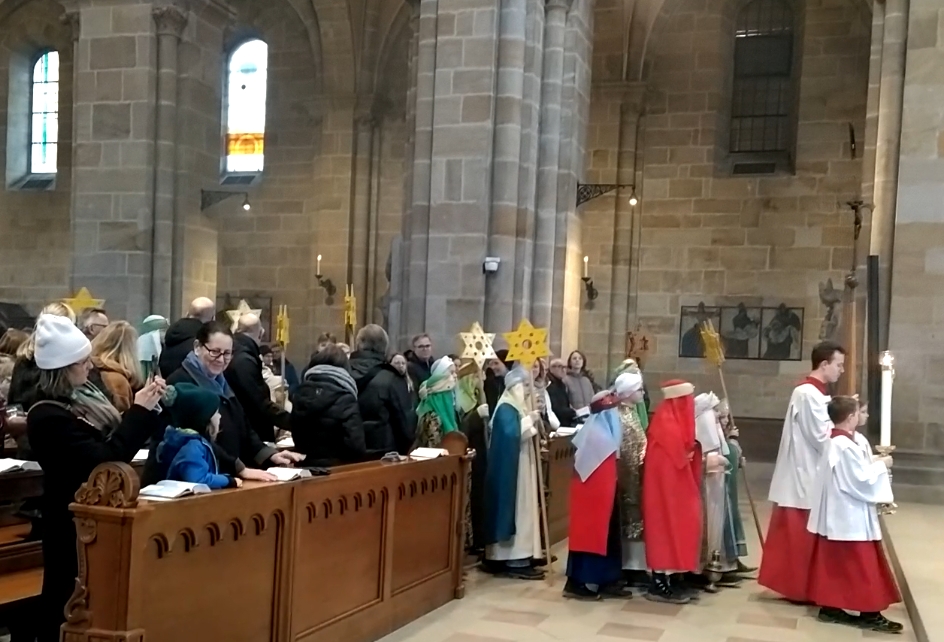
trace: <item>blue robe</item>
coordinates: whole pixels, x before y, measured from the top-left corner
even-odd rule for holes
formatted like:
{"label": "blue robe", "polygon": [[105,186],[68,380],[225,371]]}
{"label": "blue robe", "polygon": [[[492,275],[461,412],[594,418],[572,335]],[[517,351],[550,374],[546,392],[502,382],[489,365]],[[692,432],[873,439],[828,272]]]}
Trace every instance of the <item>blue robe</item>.
{"label": "blue robe", "polygon": [[484,544],[489,545],[507,541],[513,538],[516,533],[515,521],[516,513],[517,482],[521,441],[521,420],[518,410],[512,405],[505,403],[499,405],[495,411],[492,423],[491,439],[488,450],[488,466],[485,477],[485,507]]}

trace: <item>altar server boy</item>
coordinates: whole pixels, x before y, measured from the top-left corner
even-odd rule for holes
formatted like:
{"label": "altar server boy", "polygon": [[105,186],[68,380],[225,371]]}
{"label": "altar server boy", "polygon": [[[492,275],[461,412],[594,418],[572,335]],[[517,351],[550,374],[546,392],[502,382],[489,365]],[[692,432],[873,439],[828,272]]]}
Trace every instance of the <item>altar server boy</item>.
{"label": "altar server boy", "polygon": [[815,476],[808,529],[815,537],[809,577],[809,597],[820,609],[818,617],[821,621],[850,625],[877,632],[900,633],[903,625],[885,618],[881,612],[901,599],[885,555],[876,504],[894,502],[889,476],[891,457],[876,457],[864,435],[856,431],[859,424],[859,401],[851,397],[835,397],[827,405],[828,416],[834,425]]}

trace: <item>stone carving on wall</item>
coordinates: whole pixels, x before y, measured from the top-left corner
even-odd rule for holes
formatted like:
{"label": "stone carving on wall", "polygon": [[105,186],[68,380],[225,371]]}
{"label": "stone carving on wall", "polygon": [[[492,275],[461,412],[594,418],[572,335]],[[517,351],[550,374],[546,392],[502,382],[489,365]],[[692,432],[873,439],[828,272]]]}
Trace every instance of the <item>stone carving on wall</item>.
{"label": "stone carving on wall", "polygon": [[820,300],[826,308],[826,314],[820,327],[819,338],[822,341],[830,340],[833,341],[837,339],[841,313],[842,290],[835,288],[831,278],[824,283],[820,281],[819,288],[819,294]]}

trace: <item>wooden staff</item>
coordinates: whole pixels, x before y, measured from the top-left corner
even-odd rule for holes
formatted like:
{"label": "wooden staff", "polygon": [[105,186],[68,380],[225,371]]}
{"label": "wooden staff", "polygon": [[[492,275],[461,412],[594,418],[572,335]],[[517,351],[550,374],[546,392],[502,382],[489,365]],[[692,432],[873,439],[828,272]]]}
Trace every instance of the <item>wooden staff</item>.
{"label": "wooden staff", "polygon": [[[543,552],[547,565],[546,578],[550,586],[554,585],[552,556],[550,548],[551,546],[546,503],[543,470],[540,443],[540,431],[532,437],[532,445],[536,460],[539,505],[541,521]],[[529,406],[531,413],[535,412],[535,391],[533,369],[529,368],[530,391],[529,400]]]}
{"label": "wooden staff", "polygon": [[[723,372],[723,364],[725,359],[719,335],[714,329],[710,320],[706,320],[703,324],[700,332],[704,347],[706,357],[717,369],[723,394],[728,403],[729,416],[732,428],[736,429],[730,397],[727,390]],[[740,465],[745,490],[748,497],[751,510],[762,552],[765,545],[765,540],[746,472],[745,465]]]}

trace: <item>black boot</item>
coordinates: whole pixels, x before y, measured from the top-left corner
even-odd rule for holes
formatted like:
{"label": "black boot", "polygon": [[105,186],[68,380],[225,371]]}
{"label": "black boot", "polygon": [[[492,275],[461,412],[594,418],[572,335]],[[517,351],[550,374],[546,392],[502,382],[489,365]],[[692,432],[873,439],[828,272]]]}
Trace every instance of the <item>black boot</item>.
{"label": "black boot", "polygon": [[696,602],[700,600],[700,595],[703,591],[707,591],[711,583],[704,576],[687,572],[686,574],[677,574],[668,576],[671,588],[674,593],[687,598],[692,602]]}
{"label": "black boot", "polygon": [[738,558],[736,568],[734,572],[738,574],[750,574],[755,572],[759,569],[756,567],[750,567],[746,565]]}
{"label": "black boot", "polygon": [[691,599],[674,591],[669,581],[668,576],[663,573],[653,573],[649,589],[645,596],[647,600],[658,602],[676,604],[685,604],[690,603]]}
{"label": "black boot", "polygon": [[861,628],[871,631],[895,634],[900,634],[904,628],[902,624],[887,619],[879,612],[863,613],[857,618],[857,625]]}
{"label": "black boot", "polygon": [[817,616],[817,619],[822,622],[829,623],[847,625],[858,625],[859,618],[853,616],[841,609],[829,607],[821,607]]}
{"label": "black boot", "polygon": [[543,580],[546,574],[542,571],[529,566],[521,567],[514,567],[506,565],[505,569],[501,574],[506,577],[513,579],[528,580]]}
{"label": "black boot", "polygon": [[630,599],[633,597],[633,592],[631,587],[621,581],[601,586],[600,590],[600,594],[605,598]]}
{"label": "black boot", "polygon": [[644,571],[624,570],[623,573],[623,579],[626,585],[637,588],[648,588],[650,584],[651,580],[648,572]]}
{"label": "black boot", "polygon": [[568,579],[563,590],[563,598],[587,601],[598,601],[602,599],[600,594],[589,589],[586,585],[578,583],[569,578]]}

